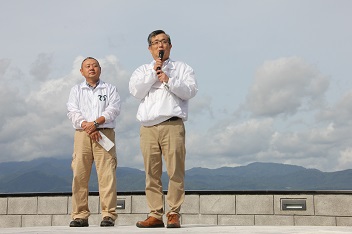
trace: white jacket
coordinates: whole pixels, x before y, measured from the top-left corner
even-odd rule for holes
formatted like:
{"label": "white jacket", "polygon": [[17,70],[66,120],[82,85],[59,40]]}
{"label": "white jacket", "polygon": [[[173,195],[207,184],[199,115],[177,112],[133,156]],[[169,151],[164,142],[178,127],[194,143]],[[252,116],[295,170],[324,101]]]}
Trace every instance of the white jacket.
{"label": "white jacket", "polygon": [[115,128],[117,116],[120,114],[120,97],[115,86],[104,82],[101,79],[100,82],[96,88],[92,90],[90,87],[88,87],[85,81],[72,87],[67,105],[68,111],[67,116],[72,122],[73,127],[76,129],[82,129],[81,125],[83,121],[91,122],[95,120],[101,116],[105,116],[105,123],[99,126],[99,128]]}
{"label": "white jacket", "polygon": [[155,63],[155,61],[149,64],[142,65],[133,72],[129,84],[130,93],[136,98],[141,100],[136,117],[144,126],[150,126],[155,125],[164,121],[171,117],[176,116],[182,118],[185,122],[188,117],[188,100],[195,96],[198,90],[197,83],[193,69],[185,63],[169,59],[163,62],[162,71],[170,78],[167,84],[160,82],[157,77],[156,72],[153,68]]}

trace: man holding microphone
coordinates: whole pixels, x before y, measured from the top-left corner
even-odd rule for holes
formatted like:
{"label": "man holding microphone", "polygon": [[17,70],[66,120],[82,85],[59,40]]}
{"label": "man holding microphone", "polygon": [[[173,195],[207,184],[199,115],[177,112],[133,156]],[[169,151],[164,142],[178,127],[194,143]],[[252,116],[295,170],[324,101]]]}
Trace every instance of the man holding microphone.
{"label": "man holding microphone", "polygon": [[162,30],[156,30],[149,34],[148,39],[148,48],[153,58],[153,62],[141,66],[134,71],[130,79],[129,86],[130,93],[135,97],[141,101],[137,113],[137,118],[141,124],[140,131],[140,146],[144,161],[146,177],[146,187],[145,189],[147,201],[150,211],[146,220],[137,222],[137,227],[146,228],[164,227],[163,216],[164,212],[163,201],[163,194],[161,178],[162,172],[162,157],[163,155],[169,179],[167,201],[171,211],[167,213],[167,228],[180,228],[179,212],[185,196],[184,187],[186,149],[185,148],[185,131],[184,122],[188,117],[188,101],[196,95],[198,88],[193,69],[184,62],[174,61],[169,58],[172,46],[170,36]]}

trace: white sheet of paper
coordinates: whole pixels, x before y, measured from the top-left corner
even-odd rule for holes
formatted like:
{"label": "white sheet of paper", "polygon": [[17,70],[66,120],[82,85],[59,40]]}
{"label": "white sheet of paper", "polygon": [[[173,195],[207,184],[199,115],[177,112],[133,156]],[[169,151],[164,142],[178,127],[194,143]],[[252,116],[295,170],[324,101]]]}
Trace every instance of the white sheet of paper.
{"label": "white sheet of paper", "polygon": [[114,146],[114,142],[113,142],[108,138],[100,131],[99,132],[102,137],[103,138],[99,140],[98,143],[107,151],[108,151]]}

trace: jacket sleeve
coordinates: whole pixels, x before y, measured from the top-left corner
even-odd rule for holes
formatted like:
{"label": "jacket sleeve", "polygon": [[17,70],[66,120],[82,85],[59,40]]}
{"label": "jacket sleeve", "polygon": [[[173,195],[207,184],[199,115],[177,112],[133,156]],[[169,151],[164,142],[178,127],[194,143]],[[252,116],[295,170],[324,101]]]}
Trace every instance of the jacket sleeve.
{"label": "jacket sleeve", "polygon": [[85,120],[79,108],[79,93],[78,86],[74,86],[71,90],[67,104],[68,113],[67,114],[68,118],[71,120],[73,127],[77,129],[81,129],[81,123]]}
{"label": "jacket sleeve", "polygon": [[144,65],[136,69],[133,73],[130,79],[129,86],[129,90],[132,95],[138,99],[142,99],[147,95],[153,84],[157,81],[158,81],[155,71],[151,69]]}
{"label": "jacket sleeve", "polygon": [[103,115],[105,118],[105,123],[108,123],[114,121],[120,113],[121,108],[120,99],[120,95],[119,95],[116,87],[111,85],[109,89],[109,101],[108,105],[102,113],[102,117]]}
{"label": "jacket sleeve", "polygon": [[169,90],[177,96],[183,100],[188,100],[194,97],[198,91],[198,87],[197,82],[194,71],[191,67],[186,64],[183,64],[178,73],[178,77],[170,77],[168,82]]}

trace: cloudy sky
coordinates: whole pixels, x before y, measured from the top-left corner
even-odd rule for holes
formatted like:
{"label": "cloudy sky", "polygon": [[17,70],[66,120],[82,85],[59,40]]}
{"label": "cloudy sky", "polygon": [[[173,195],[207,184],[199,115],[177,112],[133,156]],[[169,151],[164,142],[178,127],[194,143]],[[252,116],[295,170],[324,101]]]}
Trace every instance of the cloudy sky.
{"label": "cloudy sky", "polygon": [[151,1],[135,0],[65,0],[59,1],[37,0],[1,0],[0,17],[1,40],[0,51],[0,162],[13,161],[25,161],[43,157],[67,158],[72,156],[74,130],[66,115],[66,105],[70,88],[84,79],[78,71],[83,57],[94,56],[100,61],[102,68],[102,79],[117,86],[122,99],[122,111],[116,127],[119,165],[143,169],[143,164],[139,146],[139,125],[135,117],[139,102],[129,94],[128,85],[130,76],[137,67],[152,60],[147,47],[147,36],[152,30],[163,29],[171,36],[173,47],[171,53],[171,59],[184,61],[194,68],[199,86],[198,95],[190,101],[189,119],[186,123],[187,133],[187,168],[198,167],[216,168],[226,166],[239,166],[254,162],[271,162],[291,164],[328,171],[334,171],[352,168],[352,26],[352,0],[186,0],[171,1],[155,0]]}

